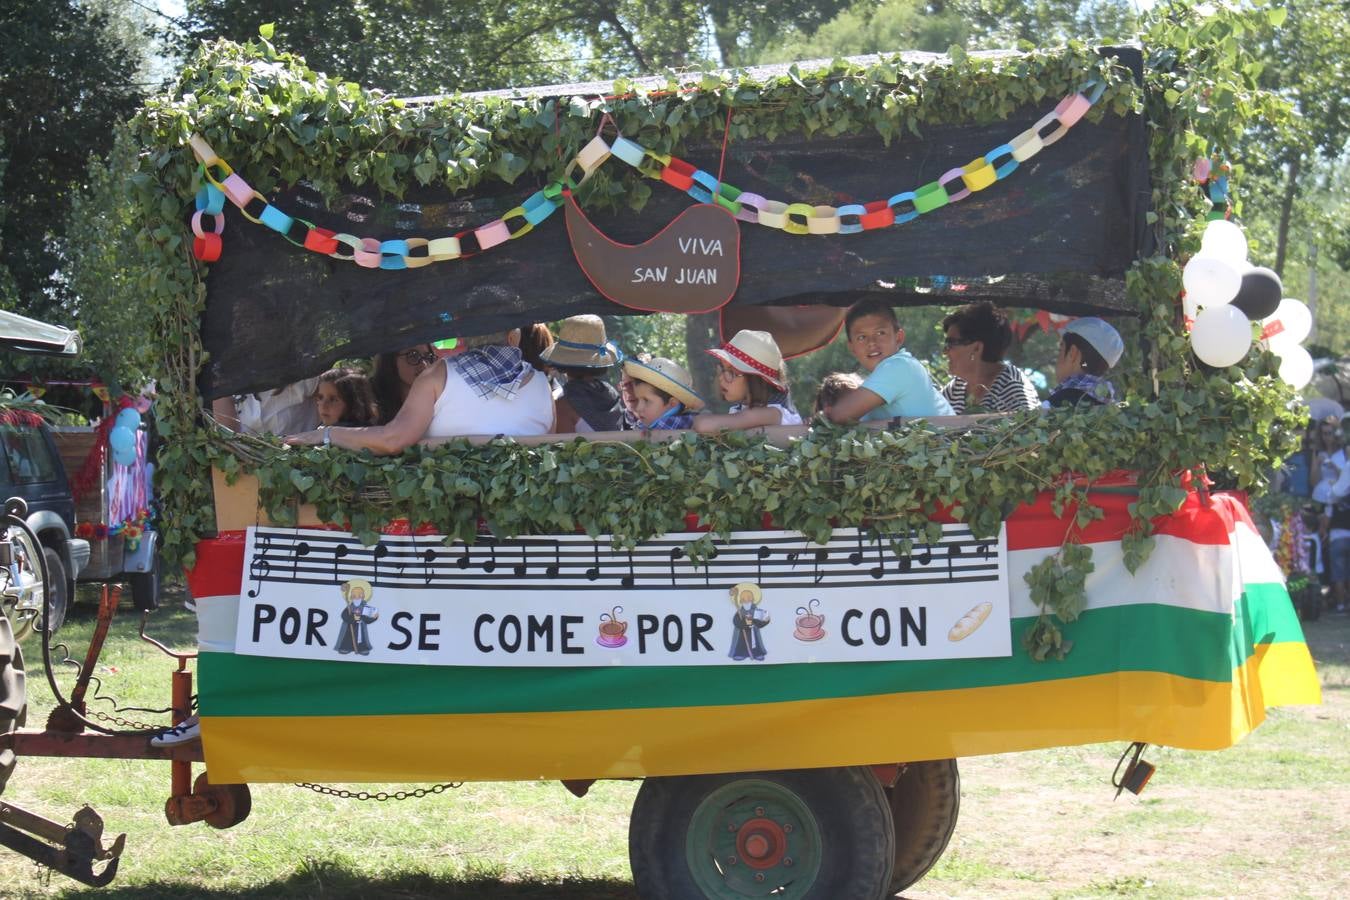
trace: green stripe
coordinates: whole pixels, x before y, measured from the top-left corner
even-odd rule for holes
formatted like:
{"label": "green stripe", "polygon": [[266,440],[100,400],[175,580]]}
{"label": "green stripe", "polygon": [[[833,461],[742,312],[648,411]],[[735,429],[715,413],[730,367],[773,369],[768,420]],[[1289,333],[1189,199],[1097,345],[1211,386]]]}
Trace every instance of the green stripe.
{"label": "green stripe", "polygon": [[1125,671],[1154,671],[1225,684],[1253,651],[1253,644],[1303,639],[1283,585],[1261,585],[1238,604],[1235,617],[1151,603],[1091,610],[1063,630],[1075,645],[1064,661],[1035,662],[1020,647],[1020,636],[1035,619],[1013,619],[1013,655],[1007,658],[922,661],[671,667],[613,666],[582,668],[412,666],[284,659],[203,652],[199,657],[201,713],[210,716],[340,716],[568,711],[763,703],[1031,683]]}

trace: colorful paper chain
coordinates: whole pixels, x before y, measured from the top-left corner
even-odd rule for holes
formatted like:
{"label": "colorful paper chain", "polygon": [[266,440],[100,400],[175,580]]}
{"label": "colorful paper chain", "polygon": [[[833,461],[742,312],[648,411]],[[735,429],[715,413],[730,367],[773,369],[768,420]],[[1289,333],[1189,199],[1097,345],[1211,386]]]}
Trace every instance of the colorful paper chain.
{"label": "colorful paper chain", "polygon": [[[195,258],[210,263],[220,258],[224,200],[228,198],[247,220],[267,226],[297,246],[365,267],[392,270],[421,267],[431,263],[468,257],[529,233],[562,205],[564,192],[579,188],[613,155],[642,174],[683,191],[700,203],[718,203],[742,221],[777,228],[791,234],[853,234],[902,224],[961,200],[1005,178],[1031,157],[1061,139],[1103,95],[1105,83],[1091,82],[1069,96],[1027,130],[967,164],[950,169],[934,181],[883,200],[837,207],[782,202],[741,190],[677,157],[655,153],[619,135],[611,145],[597,134],[568,164],[562,178],[539,190],[499,218],[477,228],[442,237],[381,240],[331,231],[277,209],[221,159],[199,134],[189,140],[206,182],[197,192],[192,222]],[[213,230],[203,227],[209,216]]]}

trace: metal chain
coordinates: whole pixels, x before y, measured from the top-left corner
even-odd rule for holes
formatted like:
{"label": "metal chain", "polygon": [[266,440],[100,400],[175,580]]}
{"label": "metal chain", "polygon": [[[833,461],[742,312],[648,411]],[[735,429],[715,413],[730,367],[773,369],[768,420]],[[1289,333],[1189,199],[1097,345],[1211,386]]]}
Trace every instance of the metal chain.
{"label": "metal chain", "polygon": [[442,793],[447,790],[461,787],[464,782],[451,782],[433,785],[427,788],[417,788],[410,791],[398,791],[391,793],[380,791],[373,794],[364,790],[355,792],[325,785],[310,783],[294,783],[296,787],[304,788],[320,794],[346,799],[383,802],[391,800],[404,800],[421,798],[429,795]]}
{"label": "metal chain", "polygon": [[88,709],[86,713],[89,717],[121,727],[150,732],[161,732],[170,726],[161,724],[157,725],[144,723],[127,719],[117,715],[109,715],[95,709]]}

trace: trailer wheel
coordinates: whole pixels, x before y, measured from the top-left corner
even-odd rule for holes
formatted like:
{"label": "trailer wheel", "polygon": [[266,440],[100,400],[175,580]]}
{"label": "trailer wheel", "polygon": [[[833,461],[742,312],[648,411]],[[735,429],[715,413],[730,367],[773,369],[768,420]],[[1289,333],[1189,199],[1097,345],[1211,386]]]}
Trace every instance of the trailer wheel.
{"label": "trailer wheel", "polygon": [[[25,724],[27,708],[25,676],[21,649],[16,639],[9,620],[0,608],[0,734],[10,734]],[[16,764],[16,756],[11,749],[0,750],[0,794]]]}
{"label": "trailer wheel", "polygon": [[[45,626],[54,635],[63,625],[69,605],[70,587],[60,553],[53,548],[44,546],[43,551],[47,578],[45,583],[47,608]],[[36,619],[36,624],[40,629],[44,620],[40,614]]]}
{"label": "trailer wheel", "polygon": [[957,762],[953,759],[908,763],[894,786],[886,789],[894,823],[896,838],[895,864],[890,889],[892,893],[901,891],[915,883],[929,871],[945,850],[954,831],[960,807],[960,782]]}
{"label": "trailer wheel", "polygon": [[645,779],[632,810],[629,835],[630,862],[639,896],[646,900],[682,900],[771,896],[788,900],[865,900],[885,896],[895,855],[895,835],[885,793],[874,775],[865,766],[792,771],[656,778]]}

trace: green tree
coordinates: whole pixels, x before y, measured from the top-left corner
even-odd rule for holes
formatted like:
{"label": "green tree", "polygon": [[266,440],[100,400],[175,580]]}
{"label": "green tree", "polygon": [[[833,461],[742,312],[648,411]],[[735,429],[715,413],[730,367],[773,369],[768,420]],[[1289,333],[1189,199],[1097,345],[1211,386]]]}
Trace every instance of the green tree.
{"label": "green tree", "polygon": [[72,305],[71,289],[62,275],[61,247],[69,201],[85,176],[89,154],[107,152],[114,123],[127,118],[139,103],[140,92],[135,83],[137,65],[129,65],[126,50],[110,27],[108,13],[73,0],[46,0],[39,2],[5,4],[0,10],[0,33],[5,34],[5,51],[0,57],[0,195],[4,212],[0,222],[0,303],[37,318],[61,318]]}

